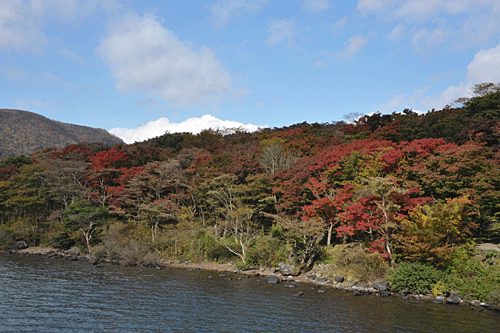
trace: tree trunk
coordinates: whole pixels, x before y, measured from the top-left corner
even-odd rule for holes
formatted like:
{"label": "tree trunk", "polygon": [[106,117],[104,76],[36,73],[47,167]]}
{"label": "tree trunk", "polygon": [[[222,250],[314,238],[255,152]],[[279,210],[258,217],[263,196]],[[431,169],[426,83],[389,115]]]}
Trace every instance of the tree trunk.
{"label": "tree trunk", "polygon": [[328,229],[327,242],[327,247],[329,248],[331,245],[331,240],[333,228],[333,225],[334,227],[333,223],[331,223]]}

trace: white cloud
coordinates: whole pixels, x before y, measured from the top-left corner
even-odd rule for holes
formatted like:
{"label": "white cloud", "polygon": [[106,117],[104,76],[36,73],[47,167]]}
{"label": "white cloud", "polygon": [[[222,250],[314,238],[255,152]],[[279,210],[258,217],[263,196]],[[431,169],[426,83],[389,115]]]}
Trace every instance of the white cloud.
{"label": "white cloud", "polygon": [[265,43],[270,46],[272,46],[282,41],[286,41],[286,47],[293,46],[294,42],[293,38],[297,34],[295,31],[295,21],[290,19],[276,20],[272,19],[269,24],[269,28],[266,30],[271,35]]}
{"label": "white cloud", "polygon": [[94,0],[29,0],[31,11],[38,16],[51,16],[63,21],[69,22],[69,21],[89,16],[95,11],[97,4],[102,1]]}
{"label": "white cloud", "polygon": [[98,6],[102,7],[106,12],[116,10],[120,6],[116,0],[8,0],[2,2],[0,6],[0,51],[5,50],[12,49],[17,52],[27,51],[31,53],[38,54],[44,53],[50,41],[43,29],[44,25],[49,17],[65,23],[72,23],[93,14]]}
{"label": "white cloud", "polygon": [[312,12],[319,12],[325,10],[329,8],[329,1],[327,0],[305,0],[304,3],[305,8]]}
{"label": "white cloud", "polygon": [[238,88],[240,89],[234,89],[236,90],[232,93],[231,98],[238,101],[243,101],[246,97],[252,93],[252,91],[248,89]]}
{"label": "white cloud", "polygon": [[154,98],[150,97],[146,98],[145,98],[137,102],[135,105],[137,107],[145,106],[146,105],[151,108],[151,107],[155,106],[156,102],[156,100]]}
{"label": "white cloud", "polygon": [[380,9],[384,7],[384,5],[389,1],[385,0],[360,0],[358,3],[357,8],[358,10],[362,10],[371,11]]}
{"label": "white cloud", "polygon": [[393,28],[389,35],[390,40],[394,41],[400,39],[400,38],[404,31],[405,27],[404,25],[400,24]]}
{"label": "white cloud", "polygon": [[228,90],[232,80],[231,76],[222,66],[211,49],[203,47],[196,51],[191,42],[181,41],[173,32],[163,27],[151,16],[140,17],[134,14],[130,14],[123,17],[112,25],[106,37],[98,47],[98,52],[110,66],[118,90],[125,93],[139,91],[145,92],[150,95],[155,94],[167,101],[173,106],[188,107],[194,105],[220,101]]}
{"label": "white cloud", "polygon": [[261,7],[267,3],[267,0],[227,0],[214,4],[210,7],[210,11],[212,19],[217,27],[223,27],[236,15],[243,12],[255,13],[259,11]]}
{"label": "white cloud", "polygon": [[457,86],[451,86],[447,88],[439,94],[435,96],[428,96],[424,98],[421,102],[427,109],[435,109],[437,110],[442,108],[447,105],[452,105],[453,101],[461,97],[465,97],[470,95],[470,90],[472,86],[470,83],[461,83]]}
{"label": "white cloud", "polygon": [[19,81],[24,81],[26,77],[26,73],[22,70],[13,66],[7,66],[5,65],[0,68],[0,72],[4,75],[3,76],[9,80],[14,81],[21,82]]}
{"label": "white cloud", "polygon": [[[430,47],[443,46],[448,46],[459,50],[484,44],[486,42],[497,42],[497,38],[500,33],[500,1],[496,0],[408,0],[404,1],[386,0],[359,0],[357,8],[362,14],[374,14],[383,21],[395,24],[390,35],[391,39],[412,40],[414,46],[417,51],[430,51]],[[412,35],[407,38],[399,38],[402,32]]]}
{"label": "white cloud", "polygon": [[42,77],[44,79],[48,81],[55,82],[62,82],[62,78],[58,76],[51,73],[39,72],[39,73]]}
{"label": "white cloud", "polygon": [[50,101],[45,101],[34,99],[27,100],[19,99],[13,99],[14,103],[16,104],[18,108],[29,111],[31,109],[42,109],[48,111],[52,111],[56,108],[55,107],[54,103]]}
{"label": "white cloud", "polygon": [[377,111],[385,112],[389,112],[396,111],[406,108],[410,108],[423,98],[422,97],[425,93],[430,87],[430,85],[428,85],[423,88],[416,91],[410,96],[404,93],[396,95],[393,95],[392,99],[388,102],[384,104],[378,105],[376,108]]}
{"label": "white cloud", "polygon": [[395,111],[396,108],[400,107],[405,100],[406,98],[406,94],[400,94],[398,95],[394,95],[390,101],[388,103],[382,104],[376,107],[377,110],[383,112],[391,111]]}
{"label": "white cloud", "polygon": [[347,21],[347,17],[345,17],[332,24],[331,27],[332,35],[335,36],[339,35],[341,31],[345,28]]}
{"label": "white cloud", "polygon": [[85,65],[85,60],[81,57],[67,48],[64,48],[58,53],[69,58],[75,60],[80,63],[80,64]]}
{"label": "white cloud", "polygon": [[324,65],[323,61],[318,61],[316,64],[316,68],[320,68],[320,67],[324,66]]}
{"label": "white cloud", "polygon": [[368,44],[369,40],[360,36],[355,36],[351,38],[350,38],[348,42],[347,41],[347,46],[341,54],[341,57],[345,58],[349,58],[353,56],[353,55],[361,50],[364,46]]}
{"label": "white cloud", "polygon": [[17,52],[26,51],[37,54],[43,53],[48,45],[48,39],[45,34],[41,31],[41,21],[31,12],[30,7],[25,4],[22,0],[12,0],[2,4],[0,7],[0,50],[12,49]]}
{"label": "white cloud", "polygon": [[109,132],[119,137],[125,142],[129,144],[135,142],[139,142],[165,134],[167,131],[171,133],[184,132],[189,132],[195,134],[199,133],[203,130],[210,129],[222,129],[241,128],[250,132],[252,132],[267,126],[260,126],[249,124],[244,124],[239,122],[219,119],[211,115],[207,114],[200,118],[192,117],[180,123],[171,123],[168,118],[161,118],[155,121],[152,121],[140,126],[136,129],[118,128],[113,128]]}
{"label": "white cloud", "polygon": [[496,83],[500,82],[500,44],[495,47],[487,50],[481,49],[474,57],[474,58],[467,68],[468,68],[467,79],[475,84],[485,82],[491,82]]}
{"label": "white cloud", "polygon": [[417,32],[412,40],[413,48],[414,46],[415,51],[423,53],[429,52],[435,45],[440,45],[446,41],[448,33],[440,28],[439,28],[429,31],[426,29],[421,29]]}
{"label": "white cloud", "polygon": [[476,53],[475,57],[468,66],[467,79],[466,83],[461,83],[457,86],[451,86],[447,88],[439,94],[435,96],[430,96],[426,97],[422,100],[421,104],[430,109],[431,108],[440,109],[448,104],[452,104],[453,101],[461,97],[467,97],[471,96],[471,89],[473,85],[485,82],[491,82],[496,83],[500,82],[500,44],[488,50],[483,49]]}

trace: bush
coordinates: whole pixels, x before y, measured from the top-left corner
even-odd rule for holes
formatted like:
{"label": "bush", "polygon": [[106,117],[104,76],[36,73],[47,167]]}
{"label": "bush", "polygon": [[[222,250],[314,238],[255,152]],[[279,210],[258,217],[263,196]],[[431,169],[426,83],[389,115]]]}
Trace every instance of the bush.
{"label": "bush", "polygon": [[207,259],[211,261],[220,262],[226,262],[231,260],[234,259],[235,255],[227,249],[227,247],[222,244],[217,244],[207,249],[206,254]]}
{"label": "bush", "polygon": [[494,257],[492,253],[485,255],[486,260],[483,263],[478,257],[473,257],[471,252],[464,248],[459,248],[454,251],[452,262],[447,268],[445,276],[445,281],[449,289],[457,290],[463,298],[467,300],[478,299],[487,302],[490,295],[500,290],[500,267],[496,264],[490,264],[489,260]]}
{"label": "bush", "polygon": [[0,227],[0,249],[11,249],[15,247],[15,242],[13,233],[6,230],[5,229],[4,227]]}
{"label": "bush", "polygon": [[409,263],[405,262],[399,264],[393,272],[391,277],[392,283],[392,289],[395,291],[400,291],[405,290],[416,293],[426,294],[430,292],[441,279],[442,273],[437,268],[418,262]]}
{"label": "bush", "polygon": [[105,236],[101,245],[95,248],[94,254],[98,257],[119,262],[122,266],[152,265],[156,265],[158,261],[158,258],[156,254],[150,252],[149,239],[136,239],[127,234],[128,225],[115,224],[110,227],[107,234]]}
{"label": "bush", "polygon": [[[389,267],[388,263],[382,259],[378,253],[370,253],[368,249],[364,248],[360,245],[357,244],[343,245],[338,244],[331,250],[327,250],[323,261],[328,262],[332,261],[337,268],[336,274],[350,276],[362,283],[371,282],[385,278]],[[326,258],[330,255],[331,259]]]}
{"label": "bush", "polygon": [[247,253],[246,259],[248,266],[260,266],[277,267],[279,263],[285,261],[288,257],[290,249],[285,243],[277,239],[266,236],[262,236],[255,240],[249,249]]}
{"label": "bush", "polygon": [[51,245],[55,248],[62,250],[69,250],[74,244],[75,246],[75,242],[66,232],[62,232],[57,235],[53,237]]}

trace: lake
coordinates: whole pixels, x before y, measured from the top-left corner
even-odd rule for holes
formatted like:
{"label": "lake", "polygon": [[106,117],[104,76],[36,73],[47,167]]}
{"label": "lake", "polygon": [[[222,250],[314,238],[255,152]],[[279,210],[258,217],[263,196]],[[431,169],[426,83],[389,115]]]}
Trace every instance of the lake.
{"label": "lake", "polygon": [[[0,332],[500,332],[500,313],[486,310],[481,312],[470,310],[468,306],[453,306],[403,300],[397,297],[383,298],[372,296],[356,297],[349,293],[309,284],[301,284],[294,288],[287,288],[284,283],[273,285],[269,284],[261,277],[244,278],[242,274],[230,274],[219,277],[219,272],[179,269],[150,269],[107,265],[100,267],[83,262],[33,256],[9,255],[0,255]],[[304,292],[302,296],[295,296],[300,291]]]}

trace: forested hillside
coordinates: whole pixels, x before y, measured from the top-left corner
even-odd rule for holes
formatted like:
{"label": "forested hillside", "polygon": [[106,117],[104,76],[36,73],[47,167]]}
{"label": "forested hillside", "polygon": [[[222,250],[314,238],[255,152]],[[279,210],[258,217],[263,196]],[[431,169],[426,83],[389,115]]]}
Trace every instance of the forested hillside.
{"label": "forested hillside", "polygon": [[102,129],[94,128],[63,123],[48,119],[42,116],[31,112],[7,109],[0,109],[0,157],[8,157],[22,155],[29,155],[35,152],[46,148],[53,147],[60,149],[72,144],[84,142],[94,143],[97,142],[109,145],[113,145],[124,141]]}
{"label": "forested hillside", "polygon": [[238,261],[241,267],[260,265],[276,267],[281,261],[293,266],[293,275],[303,273],[318,261],[335,264],[337,272],[346,272],[360,282],[385,278],[392,279],[396,289],[441,293],[457,290],[464,296],[500,302],[500,269],[498,252],[477,253],[474,244],[486,240],[498,244],[500,209],[500,92],[494,90],[463,101],[463,106],[435,111],[420,115],[409,110],[388,115],[376,114],[362,117],[352,123],[298,124],[286,128],[263,129],[253,134],[235,130],[231,135],[209,129],[196,135],[186,133],[168,134],[137,144],[111,146],[76,144],[63,149],[49,148],[27,157],[14,157],[0,161],[0,244],[5,248],[22,239],[31,245],[46,244],[65,249],[76,246],[100,258],[118,260],[126,265],[147,263],[158,258],[180,258],[189,260]]}

